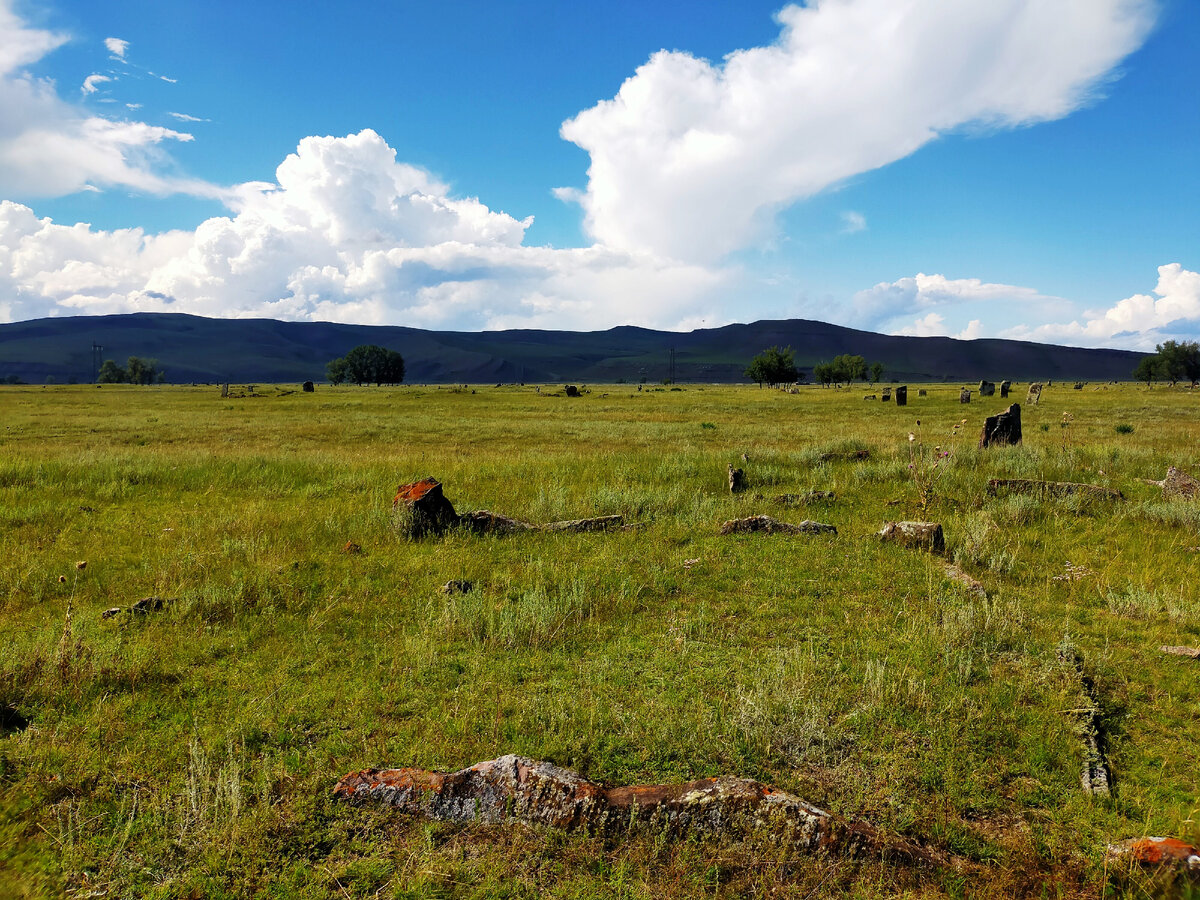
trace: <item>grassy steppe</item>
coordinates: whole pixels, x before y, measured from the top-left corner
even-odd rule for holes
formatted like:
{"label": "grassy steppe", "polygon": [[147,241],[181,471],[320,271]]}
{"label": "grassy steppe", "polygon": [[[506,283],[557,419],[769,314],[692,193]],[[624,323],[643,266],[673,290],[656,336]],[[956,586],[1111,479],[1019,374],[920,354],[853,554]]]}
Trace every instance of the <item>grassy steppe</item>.
{"label": "grassy steppe", "polygon": [[[1024,446],[976,451],[981,419],[1009,402],[990,397],[962,407],[956,386],[935,386],[906,408],[862,401],[862,390],[701,387],[643,390],[620,384],[572,400],[534,388],[260,389],[260,396],[220,399],[215,388],[56,387],[0,389],[0,702],[22,714],[0,733],[0,896],[150,897],[1140,896],[1188,892],[1188,886],[1105,863],[1107,842],[1148,833],[1197,840],[1200,663],[1158,653],[1160,644],[1200,644],[1200,506],[1168,501],[1142,479],[1196,466],[1200,397],[1187,391],[1129,386],[1048,387],[1039,406],[1024,406]],[[762,847],[640,834],[619,838],[413,822],[390,812],[335,805],[329,792],[339,775],[371,764],[456,769],[509,752],[550,760],[607,783],[663,782],[737,773],[977,863],[964,872],[909,872],[866,860],[791,857]],[[644,525],[639,531],[406,541],[395,534],[390,503],[397,484],[433,474],[460,511],[485,508],[534,522],[616,513]],[[1105,800],[1081,792],[1080,677],[1059,657],[1075,649],[1098,695],[1114,794]],[[988,587],[986,601],[946,579],[938,558],[881,544],[872,536],[886,520],[926,518],[944,523],[949,556]],[[1125,502],[986,496],[990,476],[1083,481],[1121,489]],[[723,519],[758,513],[836,524],[838,536],[716,535]],[[152,595],[171,599],[162,612],[100,620],[101,611]],[[785,510],[768,498],[813,489],[836,491],[836,500]],[[748,494],[727,493],[726,463],[746,468]],[[474,592],[449,597],[439,589],[450,578],[475,581]],[[935,447],[952,454],[931,470]]]}

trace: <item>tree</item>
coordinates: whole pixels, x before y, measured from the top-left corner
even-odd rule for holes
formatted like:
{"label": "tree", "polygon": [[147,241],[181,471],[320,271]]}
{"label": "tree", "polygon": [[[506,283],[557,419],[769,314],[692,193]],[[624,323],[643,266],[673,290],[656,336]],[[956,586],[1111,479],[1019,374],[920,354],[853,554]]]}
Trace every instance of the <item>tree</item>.
{"label": "tree", "polygon": [[860,355],[842,354],[834,358],[832,363],[834,380],[838,382],[844,382],[849,383],[855,380],[867,380],[867,367],[864,358]]}
{"label": "tree", "polygon": [[1200,379],[1200,345],[1196,342],[1178,342],[1170,340],[1156,346],[1157,355],[1159,359],[1159,369],[1174,385],[1178,380],[1187,379],[1194,387]]}
{"label": "tree", "polygon": [[870,365],[870,379],[872,383],[878,384],[882,377],[885,368],[881,362],[876,361]]}
{"label": "tree", "polygon": [[813,374],[814,380],[819,381],[823,386],[827,386],[834,381],[834,366],[830,363],[819,363],[813,367]]}
{"label": "tree", "polygon": [[97,379],[97,383],[124,383],[128,380],[126,370],[116,365],[113,360],[105,360],[99,371]]}
{"label": "tree", "polygon": [[161,383],[165,381],[165,373],[157,367],[159,362],[155,359],[143,359],[136,356],[130,356],[127,361],[125,372],[127,382],[134,384],[146,385],[154,383]]}
{"label": "tree", "polygon": [[1146,355],[1139,362],[1133,373],[1136,380],[1141,381],[1145,381],[1148,385],[1159,376],[1159,360],[1157,355]]}
{"label": "tree", "polygon": [[764,383],[772,386],[785,383],[794,383],[798,378],[798,372],[794,362],[793,352],[790,347],[781,349],[773,345],[754,357],[744,373],[745,376],[758,383],[761,388]]}
{"label": "tree", "polygon": [[395,384],[402,383],[405,375],[405,368],[402,356],[397,352],[375,345],[359,345],[347,353],[345,357],[333,360],[326,366],[326,375],[332,383],[352,382],[358,385],[374,382],[377,386],[384,383]]}

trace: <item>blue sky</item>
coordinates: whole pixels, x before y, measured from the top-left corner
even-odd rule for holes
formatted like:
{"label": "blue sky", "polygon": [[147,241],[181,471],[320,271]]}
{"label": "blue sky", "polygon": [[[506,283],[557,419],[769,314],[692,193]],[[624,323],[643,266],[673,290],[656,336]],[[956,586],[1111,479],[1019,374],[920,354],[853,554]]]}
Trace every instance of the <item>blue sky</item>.
{"label": "blue sky", "polygon": [[592,329],[627,323],[684,329],[765,318],[808,317],[892,333],[1017,337],[1082,345],[1142,348],[1200,331],[1200,61],[1200,5],[1188,0],[962,0],[826,0],[803,7],[769,3],[361,3],[319,4],[175,2],[109,4],[0,0],[0,202],[0,320],[147,310],[396,324],[463,330],[508,327]]}

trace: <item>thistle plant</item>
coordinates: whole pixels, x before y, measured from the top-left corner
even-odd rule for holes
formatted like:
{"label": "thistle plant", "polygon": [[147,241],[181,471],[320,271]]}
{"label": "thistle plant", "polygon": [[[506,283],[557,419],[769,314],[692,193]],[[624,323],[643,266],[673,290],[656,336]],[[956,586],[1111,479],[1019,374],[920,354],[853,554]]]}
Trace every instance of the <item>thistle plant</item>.
{"label": "thistle plant", "polygon": [[[921,422],[917,419],[915,431],[909,432],[907,437],[909,458],[908,473],[917,493],[918,502],[921,510],[926,510],[935,498],[937,484],[948,469],[951,451],[939,445],[930,448],[921,438]],[[955,425],[955,434],[960,426]]]}

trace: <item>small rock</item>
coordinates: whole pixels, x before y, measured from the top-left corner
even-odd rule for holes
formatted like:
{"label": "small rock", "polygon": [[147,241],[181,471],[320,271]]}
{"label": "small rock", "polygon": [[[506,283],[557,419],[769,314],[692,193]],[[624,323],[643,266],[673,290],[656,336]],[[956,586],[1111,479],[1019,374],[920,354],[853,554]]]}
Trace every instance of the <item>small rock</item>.
{"label": "small rock", "polygon": [[927,389],[918,389],[918,397],[927,397]]}
{"label": "small rock", "polygon": [[884,541],[897,543],[901,546],[940,554],[945,552],[944,532],[940,523],[904,521],[886,523],[877,534]]}
{"label": "small rock", "polygon": [[459,524],[471,532],[478,534],[506,534],[532,530],[534,526],[528,523],[485,510],[478,510],[464,515],[458,519]]}
{"label": "small rock", "polygon": [[457,579],[459,580],[451,580],[444,584],[442,588],[442,592],[448,595],[457,594],[465,594],[471,592],[475,587],[473,581]]}
{"label": "small rock", "polygon": [[1188,646],[1164,646],[1159,647],[1161,652],[1172,655],[1182,656],[1193,659],[1200,659],[1200,648],[1196,648]]}
{"label": "small rock", "polygon": [[315,392],[315,387],[313,381],[305,381],[302,386],[303,392]]}
{"label": "small rock", "polygon": [[945,568],[946,576],[951,580],[963,586],[983,599],[986,599],[986,591],[982,583],[977,580],[964,571],[958,566],[954,564],[947,564]]}
{"label": "small rock", "polygon": [[352,555],[362,553],[362,547],[353,541],[348,541],[343,547],[341,552]]}
{"label": "small rock", "polygon": [[146,613],[152,611],[158,611],[163,609],[165,602],[161,597],[151,596],[142,599],[136,602],[130,607],[130,611],[134,613]]}
{"label": "small rock", "polygon": [[566,532],[583,533],[614,530],[624,527],[624,520],[621,514],[612,515],[573,520],[556,521],[541,526],[541,531],[554,532]]}
{"label": "small rock", "polygon": [[120,614],[125,609],[122,607],[113,607],[105,610],[101,613],[101,618],[106,620]]}

